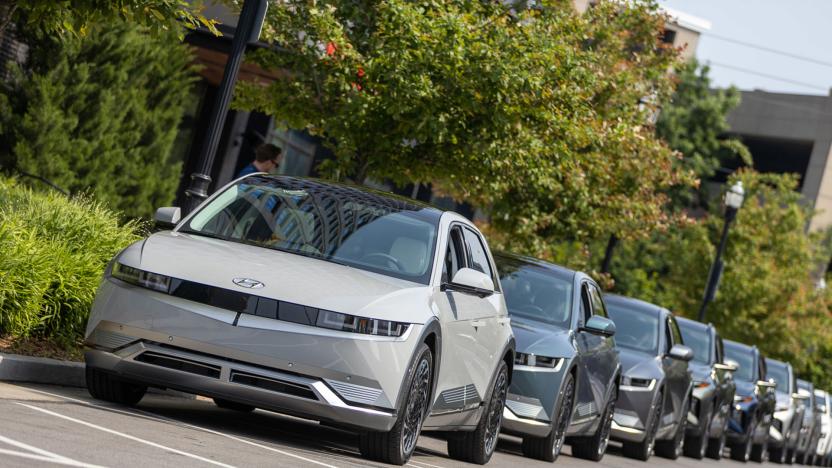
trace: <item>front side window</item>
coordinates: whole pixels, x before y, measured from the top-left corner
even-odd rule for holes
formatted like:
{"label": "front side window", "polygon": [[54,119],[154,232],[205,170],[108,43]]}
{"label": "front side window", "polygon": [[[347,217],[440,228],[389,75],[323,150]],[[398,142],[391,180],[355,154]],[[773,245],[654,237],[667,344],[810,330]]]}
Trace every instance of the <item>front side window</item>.
{"label": "front side window", "polygon": [[571,278],[556,274],[544,268],[498,256],[497,260],[503,292],[510,315],[542,321],[563,328],[568,328],[571,320],[571,315],[573,287]]}
{"label": "front side window", "polygon": [[600,293],[598,289],[595,285],[589,284],[589,288],[590,300],[592,304],[592,311],[594,315],[598,315],[602,317],[607,317],[608,315],[603,301]]}
{"label": "front side window", "polygon": [[349,187],[296,178],[253,176],[245,179],[227,189],[199,211],[179,232],[211,237],[302,255],[425,284],[429,283],[439,219],[436,211],[390,197]]}
{"label": "front side window", "polygon": [[656,355],[658,348],[660,326],[658,313],[653,311],[644,311],[614,302],[607,302],[607,310],[616,327],[615,341],[617,346],[650,353]]}
{"label": "front side window", "polygon": [[454,276],[465,264],[465,250],[463,242],[461,238],[461,232],[459,227],[452,227],[449,234],[448,245],[444,259],[444,263],[442,277],[442,283],[445,284],[451,282]]}
{"label": "front side window", "polygon": [[710,334],[705,330],[690,325],[680,326],[683,342],[693,350],[694,354],[694,361],[705,364],[709,364],[710,357],[711,343]]}
{"label": "front side window", "polygon": [[767,374],[767,378],[773,378],[776,382],[776,389],[778,392],[789,393],[791,388],[789,372],[787,366],[774,362],[768,364]]}
{"label": "front side window", "polygon": [[736,379],[748,382],[753,381],[754,375],[754,357],[753,352],[751,349],[734,346],[725,346],[725,357],[738,363],[738,369],[734,373],[735,380]]}
{"label": "front side window", "polygon": [[468,228],[464,228],[464,239],[470,254],[468,267],[481,272],[493,279],[494,277],[485,248],[479,236],[472,230]]}

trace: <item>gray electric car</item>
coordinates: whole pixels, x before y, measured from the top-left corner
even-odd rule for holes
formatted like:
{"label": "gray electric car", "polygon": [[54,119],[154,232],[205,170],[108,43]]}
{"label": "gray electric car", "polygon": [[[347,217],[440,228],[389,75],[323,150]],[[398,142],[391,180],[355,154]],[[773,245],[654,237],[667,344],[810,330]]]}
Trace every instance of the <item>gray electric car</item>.
{"label": "gray electric car", "polygon": [[767,377],[774,380],[776,387],[776,404],[773,422],[769,438],[769,459],[781,463],[790,463],[794,461],[803,418],[804,409],[802,401],[805,397],[797,393],[797,387],[792,366],[788,363],[772,359],[766,358]]}
{"label": "gray electric car", "polygon": [[802,402],[804,409],[803,421],[800,432],[801,433],[796,450],[796,460],[802,464],[810,464],[813,460],[818,441],[820,438],[820,414],[816,411],[814,403],[814,387],[812,383],[802,379],[797,379],[798,393],[806,397]]}
{"label": "gray electric car", "polygon": [[689,422],[687,426],[684,448],[684,455],[701,460],[707,453],[709,458],[720,460],[726,440],[726,430],[730,416],[736,387],[732,374],[737,368],[724,362],[723,341],[714,326],[679,317],[677,321],[685,344],[693,350],[694,356],[689,366],[693,376],[694,383]]}
{"label": "gray electric car", "polygon": [[816,389],[814,393],[815,405],[821,415],[821,436],[816,451],[815,464],[819,466],[829,466],[832,461],[832,402],[830,398],[830,394],[824,390]]}
{"label": "gray electric car", "polygon": [[617,383],[621,368],[613,339],[615,328],[607,313],[598,285],[588,275],[529,258],[498,254],[496,261],[517,344],[515,365],[504,412],[503,424],[504,432],[523,437],[522,449],[525,456],[553,462],[558,456],[566,439],[572,445],[572,456],[598,461],[605,454],[617,392]]}
{"label": "gray electric car", "polygon": [[669,311],[656,305],[635,299],[612,295],[605,296],[609,316],[616,325],[616,346],[619,350],[623,373],[612,426],[612,438],[622,442],[624,454],[629,457],[646,460],[655,452],[661,456],[676,460],[682,453],[686,425],[692,390],[692,379],[688,364],[693,357],[693,351],[685,345],[676,321]]}
{"label": "gray electric car", "polygon": [[741,343],[725,340],[725,357],[737,364],[738,368],[734,373],[736,388],[731,418],[728,429],[728,443],[731,448],[731,457],[737,460],[761,462],[765,460],[767,453],[769,432],[773,422],[776,398],[774,389],[776,385],[773,381],[765,380],[766,372],[766,364],[764,358],[756,346],[749,346]]}
{"label": "gray electric car", "polygon": [[484,238],[473,224],[461,216],[374,191],[315,180],[254,174],[227,185],[179,223],[177,208],[157,211],[158,221],[177,225],[170,231],[159,232],[126,248],[111,261],[97,295],[86,333],[87,385],[93,397],[126,404],[137,404],[148,386],[170,388],[213,397],[219,406],[242,410],[261,408],[311,418],[360,432],[360,452],[368,458],[399,464],[408,462],[421,429],[448,431],[448,452],[453,458],[485,464],[495,449],[514,360],[514,341],[493,260]]}

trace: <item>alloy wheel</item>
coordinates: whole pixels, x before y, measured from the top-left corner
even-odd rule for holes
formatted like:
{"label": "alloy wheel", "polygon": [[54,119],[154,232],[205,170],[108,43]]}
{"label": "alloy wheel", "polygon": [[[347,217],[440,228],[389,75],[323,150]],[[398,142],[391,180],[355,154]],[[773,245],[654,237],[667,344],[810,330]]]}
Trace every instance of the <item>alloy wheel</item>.
{"label": "alloy wheel", "polygon": [[614,408],[617,397],[617,393],[611,396],[604,413],[605,420],[602,423],[601,443],[599,444],[598,455],[603,455],[605,452],[610,438],[612,421],[614,416]]}
{"label": "alloy wheel", "polygon": [[485,434],[485,450],[488,454],[492,453],[498,439],[506,397],[507,389],[507,374],[502,372],[497,377],[489,408],[489,413],[487,416],[487,424]]}
{"label": "alloy wheel", "polygon": [[556,427],[555,441],[553,445],[553,454],[556,458],[560,453],[563,447],[569,423],[570,423],[572,414],[572,408],[574,405],[574,380],[569,379],[566,388],[564,389],[563,402]]}
{"label": "alloy wheel", "polygon": [[404,423],[402,429],[402,449],[404,453],[409,454],[414,450],[426,411],[428,402],[428,396],[430,389],[430,364],[428,359],[422,359],[417,367],[410,390],[410,394],[404,417]]}

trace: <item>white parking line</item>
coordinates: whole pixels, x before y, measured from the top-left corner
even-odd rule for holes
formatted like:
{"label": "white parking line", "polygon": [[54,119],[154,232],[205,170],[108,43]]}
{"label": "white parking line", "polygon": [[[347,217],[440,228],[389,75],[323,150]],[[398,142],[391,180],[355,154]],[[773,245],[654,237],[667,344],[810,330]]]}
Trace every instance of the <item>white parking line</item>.
{"label": "white parking line", "polygon": [[[90,402],[74,398],[30,388],[27,388],[27,390],[62,399],[79,403],[84,405],[133,416],[138,416],[152,420],[176,423],[182,427],[194,429],[260,448],[310,463],[330,468],[338,468],[336,465],[332,465],[289,452],[271,447],[229,434],[198,426],[137,409],[133,411],[128,411],[95,404]],[[320,455],[334,458],[336,458],[324,452],[312,452]]]}
{"label": "white parking line", "polygon": [[77,461],[68,458],[28,444],[0,435],[0,442],[17,447],[42,456],[47,457],[54,459],[75,462]]}
{"label": "white parking line", "polygon": [[440,466],[431,464],[421,461],[419,461],[411,459],[410,462],[411,463],[415,463],[421,465],[422,465],[433,468],[445,468]]}
{"label": "white parking line", "polygon": [[84,421],[41,408],[22,403],[14,402],[17,404],[36,411],[79,424],[104,432],[157,448],[164,450],[207,463],[228,468],[233,468],[233,466],[219,462],[194,454],[169,447],[137,437],[100,426]]}
{"label": "white parking line", "polygon": [[29,453],[10,450],[0,448],[0,455],[13,456],[33,460],[52,463],[66,466],[70,466],[88,468],[104,468],[98,466],[75,461],[64,457],[56,458]]}

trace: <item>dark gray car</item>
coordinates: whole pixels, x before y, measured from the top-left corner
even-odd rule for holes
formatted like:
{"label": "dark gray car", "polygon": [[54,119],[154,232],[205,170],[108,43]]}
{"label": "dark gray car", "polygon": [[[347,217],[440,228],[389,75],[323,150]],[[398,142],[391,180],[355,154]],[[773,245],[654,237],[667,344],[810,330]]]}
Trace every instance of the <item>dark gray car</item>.
{"label": "dark gray car", "polygon": [[693,374],[694,388],[691,403],[691,408],[684,446],[684,455],[701,460],[706,454],[710,458],[720,460],[726,439],[726,429],[731,412],[731,408],[736,388],[732,374],[736,367],[725,363],[724,358],[723,342],[716,329],[710,324],[706,324],[683,318],[677,318],[677,322],[682,333],[684,343],[694,351],[694,357],[689,366]]}
{"label": "dark gray car", "polygon": [[792,366],[788,363],[766,357],[767,378],[773,379],[776,385],[776,405],[772,427],[770,431],[769,444],[769,459],[781,463],[793,462],[795,456],[803,418],[804,408],[801,402],[804,397],[797,392],[797,385]]}
{"label": "dark gray car", "polygon": [[734,373],[736,389],[731,419],[729,423],[728,438],[732,457],[740,461],[752,460],[760,463],[766,458],[769,432],[774,419],[773,415],[775,408],[775,383],[771,380],[766,380],[766,364],[764,358],[756,346],[749,346],[741,343],[725,340],[725,358],[738,364],[738,369]]}
{"label": "dark gray car", "polygon": [[673,316],[667,309],[640,300],[607,294],[605,298],[610,317],[616,324],[616,346],[620,353],[623,374],[612,427],[612,438],[622,442],[624,455],[646,461],[655,451],[659,456],[675,459],[681,455],[684,442],[685,428],[692,390],[692,379],[688,364],[693,357],[693,351],[685,345],[677,323]]}
{"label": "dark gray car", "polygon": [[585,274],[533,259],[507,255],[495,256],[517,344],[517,354],[503,419],[503,431],[523,438],[522,450],[525,456],[554,462],[566,439],[572,444],[572,456],[599,461],[606,451],[621,368],[612,337],[615,331],[614,323],[609,320],[598,285]]}

